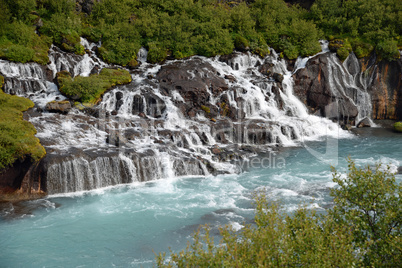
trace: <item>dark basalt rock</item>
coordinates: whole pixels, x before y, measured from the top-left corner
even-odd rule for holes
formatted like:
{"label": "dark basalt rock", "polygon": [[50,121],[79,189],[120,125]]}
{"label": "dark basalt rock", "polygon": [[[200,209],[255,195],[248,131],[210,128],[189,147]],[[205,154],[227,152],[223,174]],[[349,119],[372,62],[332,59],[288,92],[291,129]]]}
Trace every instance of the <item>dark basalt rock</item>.
{"label": "dark basalt rock", "polygon": [[1,192],[13,192],[19,189],[20,189],[23,179],[30,168],[32,164],[31,160],[30,158],[26,158],[26,159],[22,161],[18,160],[10,167],[8,167],[2,170],[0,170],[0,186]]}
{"label": "dark basalt rock", "polygon": [[156,95],[152,93],[148,92],[149,93],[144,93],[141,95],[134,95],[132,105],[132,113],[135,115],[143,114],[149,116],[153,117],[158,118],[162,116],[166,109],[166,105],[162,99]]}
{"label": "dark basalt rock", "polygon": [[398,60],[390,62],[385,60],[380,61],[376,65],[376,58],[374,54],[371,58],[363,59],[360,60],[361,70],[366,75],[371,78],[370,84],[368,90],[371,96],[373,111],[372,110],[373,119],[385,119],[402,120],[402,57]]}
{"label": "dark basalt rock", "polygon": [[[324,116],[331,119],[341,120],[340,123],[345,124],[352,122],[358,114],[358,110],[355,104],[351,102],[351,98],[344,93],[333,88],[331,88],[329,65],[329,54],[325,53],[317,56],[308,61],[305,68],[299,70],[293,75],[295,83],[294,84],[294,92],[302,102],[310,108],[310,112],[320,116]],[[342,80],[342,77],[335,77],[334,79]],[[338,75],[342,75],[340,71]],[[344,92],[348,92],[347,88]]]}
{"label": "dark basalt rock", "polygon": [[[183,113],[184,114],[191,118],[204,111],[207,117],[216,117],[219,113],[219,108],[209,103],[211,97],[216,97],[228,90],[229,87],[225,79],[219,75],[217,71],[208,63],[197,58],[193,58],[188,60],[175,62],[162,66],[156,77],[159,82],[162,93],[167,96],[171,96],[173,91],[177,91],[182,97],[184,99],[184,103],[179,103],[177,104]],[[230,81],[234,81],[232,77],[226,77]],[[155,99],[157,103],[157,106],[159,102]]]}
{"label": "dark basalt rock", "polygon": [[[298,98],[310,108],[310,112],[322,116],[333,118],[343,119],[344,123],[352,123],[357,114],[357,107],[351,101],[357,103],[362,100],[355,87],[348,87],[345,83],[342,87],[344,92],[336,90],[335,94],[331,88],[330,82],[329,59],[330,55],[327,53],[318,55],[307,62],[306,68],[300,69],[293,75],[294,81],[294,91]],[[372,119],[387,119],[402,120],[402,58],[396,61],[389,62],[384,60],[378,62],[375,53],[369,57],[357,60],[352,52],[342,66],[341,62],[337,68],[346,68],[349,73],[355,77],[357,86],[362,90],[366,90],[370,94],[372,106]],[[332,79],[337,79],[341,82],[344,78],[342,72],[334,72],[332,69]],[[336,110],[340,111],[336,117]],[[333,46],[339,43],[334,42]]]}
{"label": "dark basalt rock", "polygon": [[[174,62],[170,64],[162,66],[156,77],[160,84],[162,91],[165,95],[169,95],[172,91],[177,90],[182,96],[186,103],[189,103],[199,107],[206,104],[209,100],[210,96],[209,90],[214,97],[227,90],[228,86],[224,78],[217,75],[217,71],[209,64],[197,58],[193,58],[186,61]],[[191,72],[187,71],[189,70],[194,70]]]}
{"label": "dark basalt rock", "polygon": [[95,2],[99,2],[99,0],[76,0],[76,11],[79,12],[83,12],[87,14],[91,14],[93,7]]}

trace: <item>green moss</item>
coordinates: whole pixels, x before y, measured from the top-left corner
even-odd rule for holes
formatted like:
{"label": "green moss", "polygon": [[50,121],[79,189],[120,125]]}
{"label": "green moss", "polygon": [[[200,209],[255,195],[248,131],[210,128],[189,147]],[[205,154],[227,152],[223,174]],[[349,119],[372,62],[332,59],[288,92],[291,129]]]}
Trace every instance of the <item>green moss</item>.
{"label": "green moss", "polygon": [[221,116],[226,117],[229,113],[230,112],[229,105],[228,105],[224,102],[223,101],[220,105],[221,111]]}
{"label": "green moss", "polygon": [[73,79],[68,71],[64,71],[57,73],[57,80],[59,87],[60,92],[71,99],[86,103],[97,103],[100,98],[104,93],[104,92],[112,87],[117,85],[130,83],[132,80],[131,76],[128,71],[119,69],[113,69],[105,68],[101,70],[100,75],[95,74],[88,77],[84,77],[78,76]]}
{"label": "green moss", "polygon": [[208,114],[210,113],[210,108],[206,106],[202,105],[201,104],[201,109]]}
{"label": "green moss", "polygon": [[393,126],[395,131],[400,132],[402,133],[402,122],[396,122]]}
{"label": "green moss", "polygon": [[22,112],[34,106],[33,102],[28,99],[16,96],[12,96],[4,93],[0,89],[0,170],[12,165],[18,159],[22,160],[29,156],[35,161],[38,161],[45,156],[46,152],[44,148],[39,144],[39,139],[34,136],[36,134],[36,130],[32,124],[24,120]]}

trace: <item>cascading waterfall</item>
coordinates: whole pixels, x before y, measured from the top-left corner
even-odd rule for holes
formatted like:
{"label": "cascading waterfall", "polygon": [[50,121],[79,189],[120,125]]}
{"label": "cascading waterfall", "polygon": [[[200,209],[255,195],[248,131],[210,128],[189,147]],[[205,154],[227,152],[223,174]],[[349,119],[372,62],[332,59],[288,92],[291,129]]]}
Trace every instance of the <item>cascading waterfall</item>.
{"label": "cascading waterfall", "polygon": [[[152,65],[145,62],[146,50],[142,48],[139,52],[138,59],[141,64],[132,74],[133,82],[127,85],[119,86],[106,93],[97,108],[85,113],[75,109],[66,115],[55,114],[44,111],[41,115],[32,116],[30,120],[38,130],[37,135],[48,150],[46,174],[47,180],[47,190],[49,194],[87,190],[119,184],[181,176],[239,172],[237,161],[262,152],[270,151],[273,145],[294,146],[308,140],[313,140],[325,136],[337,137],[348,134],[339,129],[338,125],[327,119],[309,115],[305,106],[293,93],[293,83],[291,72],[287,70],[285,61],[280,59],[274,51],[265,60],[250,54],[236,54],[226,62],[216,58],[193,57],[189,59],[169,62],[164,65]],[[59,71],[66,70],[75,75],[87,76],[109,65],[100,60],[92,51],[96,45],[82,38],[81,43],[88,51],[84,56],[70,55],[53,46],[49,53],[50,63],[46,68],[34,63],[21,64],[0,60],[0,73],[6,77],[5,91],[30,98],[42,109],[48,101],[65,99],[59,92],[56,85],[51,81]],[[184,83],[195,81],[203,86],[198,89],[203,93],[193,94],[190,83],[187,88],[177,85],[172,90],[161,85],[168,82],[158,77],[159,71],[193,62],[200,68],[188,69],[183,75]],[[350,75],[346,69],[331,60],[334,69],[341,69],[346,81],[334,81],[334,87],[346,86],[358,89],[355,81],[363,78]],[[275,81],[258,71],[258,67],[265,64],[272,66],[272,72],[277,73],[283,78],[281,82]],[[241,145],[254,146],[255,151],[241,151]],[[199,97],[203,97],[201,108],[195,109]],[[211,81],[218,81],[219,87],[215,89]],[[296,68],[303,68],[303,59]],[[195,105],[187,104],[193,100]]]}
{"label": "cascading waterfall", "polygon": [[[347,98],[358,108],[358,114],[356,120],[355,119],[357,125],[362,119],[366,118],[370,120],[372,127],[374,124],[371,120],[372,109],[371,98],[367,91],[368,85],[372,82],[372,77],[367,79],[363,77],[363,73],[361,73],[357,70],[360,70],[359,63],[354,53],[351,53],[342,65],[340,64],[335,54],[331,54],[328,58],[329,66],[328,65],[330,84],[330,88],[333,94],[337,99],[342,98]],[[355,72],[353,76],[349,71],[349,68]],[[348,68],[347,63],[349,63],[351,67]]]}

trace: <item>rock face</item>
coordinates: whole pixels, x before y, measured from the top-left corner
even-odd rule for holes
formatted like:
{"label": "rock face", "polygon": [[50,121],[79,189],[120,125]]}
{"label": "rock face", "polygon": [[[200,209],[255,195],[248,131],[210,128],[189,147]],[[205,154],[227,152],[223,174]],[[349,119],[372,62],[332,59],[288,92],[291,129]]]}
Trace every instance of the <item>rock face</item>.
{"label": "rock face", "polygon": [[342,85],[347,89],[345,90],[338,89],[335,85],[336,80],[343,81],[342,72],[333,73],[333,68],[342,68],[341,66],[333,65],[331,67],[331,61],[333,61],[328,54],[321,54],[308,61],[305,68],[298,70],[294,75],[295,83],[294,90],[296,95],[310,108],[312,113],[332,119],[340,120],[340,122],[346,124],[354,121],[358,114],[358,109],[352,98],[347,95],[347,90],[352,91],[353,89],[349,84]]}
{"label": "rock face", "polygon": [[402,59],[393,62],[381,61],[377,63],[374,54],[370,58],[358,60],[352,52],[343,64],[336,58],[335,54],[328,52],[328,53],[317,55],[308,61],[305,68],[300,69],[293,75],[295,83],[294,90],[296,95],[310,108],[310,112],[333,119],[340,120],[340,124],[355,124],[366,117],[373,119],[398,119],[402,118],[402,93],[401,89],[402,73]]}
{"label": "rock face", "polygon": [[376,64],[375,62],[376,58],[373,55],[372,58],[360,60],[361,72],[368,76],[372,76],[372,82],[369,86],[368,89],[372,99],[373,113],[373,119],[389,119],[402,120],[402,58],[396,61],[389,62],[383,60]]}
{"label": "rock face", "polygon": [[37,198],[41,197],[45,195],[46,184],[46,180],[41,181],[41,177],[36,173],[37,164],[33,164],[30,158],[28,157],[23,161],[17,160],[12,166],[0,171],[0,201],[5,200],[10,200],[15,201],[20,200]]}

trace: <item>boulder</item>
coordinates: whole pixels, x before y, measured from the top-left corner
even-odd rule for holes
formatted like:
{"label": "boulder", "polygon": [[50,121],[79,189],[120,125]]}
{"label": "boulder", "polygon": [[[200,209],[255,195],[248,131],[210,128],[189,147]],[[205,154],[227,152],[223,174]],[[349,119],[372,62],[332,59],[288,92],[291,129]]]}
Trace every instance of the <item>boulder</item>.
{"label": "boulder", "polygon": [[65,114],[66,114],[70,111],[72,107],[70,102],[68,101],[52,101],[46,104],[46,110],[48,110],[50,112]]}
{"label": "boulder", "polygon": [[357,125],[358,128],[367,127],[371,127],[371,123],[369,119],[366,117],[360,121]]}

